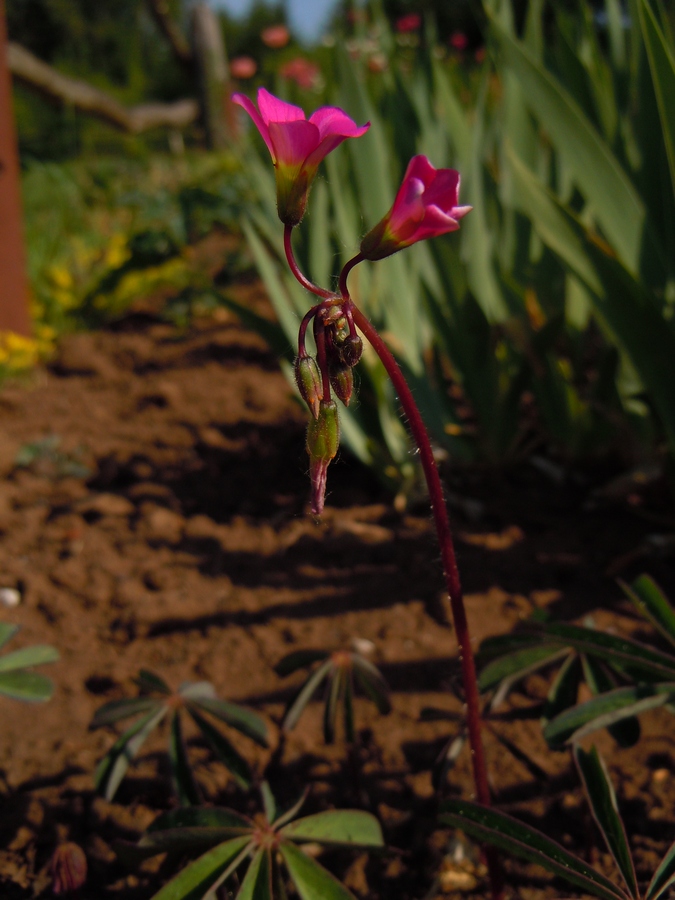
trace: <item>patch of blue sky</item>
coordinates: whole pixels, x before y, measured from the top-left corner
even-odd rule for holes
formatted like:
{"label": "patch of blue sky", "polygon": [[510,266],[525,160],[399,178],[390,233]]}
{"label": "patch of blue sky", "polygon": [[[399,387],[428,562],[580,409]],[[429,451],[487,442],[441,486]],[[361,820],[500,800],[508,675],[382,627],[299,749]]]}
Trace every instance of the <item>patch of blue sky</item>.
{"label": "patch of blue sky", "polygon": [[[296,38],[305,43],[314,43],[320,39],[326,28],[340,0],[283,0],[288,24]],[[236,18],[244,18],[251,10],[254,4],[254,0],[208,0],[215,9],[221,9]],[[267,5],[272,6],[279,5],[273,0],[263,0]]]}

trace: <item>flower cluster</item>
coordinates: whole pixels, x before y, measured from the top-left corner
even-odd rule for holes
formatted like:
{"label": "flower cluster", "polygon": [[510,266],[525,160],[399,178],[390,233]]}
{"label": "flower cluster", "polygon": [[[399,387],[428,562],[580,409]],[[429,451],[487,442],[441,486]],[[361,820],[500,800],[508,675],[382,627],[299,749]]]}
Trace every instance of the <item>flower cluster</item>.
{"label": "flower cluster", "polygon": [[[244,94],[233,94],[233,100],[248,112],[268,147],[276,170],[278,215],[285,226],[285,251],[290,268],[300,283],[321,299],[306,314],[300,327],[295,372],[297,386],[312,415],[307,432],[307,448],[309,456],[313,514],[320,515],[323,509],[328,465],[338,452],[339,426],[337,407],[332,394],[348,406],[353,392],[353,369],[361,357],[363,346],[354,321],[357,311],[347,289],[347,276],[355,265],[364,260],[380,260],[419,241],[457,230],[461,219],[472,207],[459,205],[460,175],[455,169],[435,169],[425,155],[415,156],[410,162],[391,209],[363,238],[359,253],[345,265],[340,276],[338,293],[334,293],[313,284],[299,271],[292,252],[291,231],[301,220],[306,209],[308,194],[320,162],[346,139],[360,137],[368,131],[369,123],[359,126],[338,107],[324,107],[317,110],[307,119],[302,109],[280,100],[261,87],[257,96],[257,106]],[[307,353],[305,337],[311,323],[316,346],[316,358]]]}

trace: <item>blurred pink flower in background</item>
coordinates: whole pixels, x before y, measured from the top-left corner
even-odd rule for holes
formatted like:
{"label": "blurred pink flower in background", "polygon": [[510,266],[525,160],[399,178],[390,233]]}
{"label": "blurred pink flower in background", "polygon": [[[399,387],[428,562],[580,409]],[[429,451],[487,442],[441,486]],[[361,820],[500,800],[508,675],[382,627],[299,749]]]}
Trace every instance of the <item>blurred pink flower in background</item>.
{"label": "blurred pink flower in background", "polygon": [[260,34],[262,42],[268,47],[272,49],[279,49],[285,47],[289,42],[291,37],[288,28],[282,24],[266,27]]}
{"label": "blurred pink flower in background", "polygon": [[449,43],[452,48],[459,51],[464,51],[468,47],[469,41],[467,35],[461,31],[456,31],[449,37]]}
{"label": "blurred pink flower in background", "polygon": [[240,79],[250,79],[257,73],[257,63],[252,57],[243,55],[233,58],[230,62],[230,73],[233,78]]}
{"label": "blurred pink flower in background", "polygon": [[416,31],[420,28],[421,22],[421,15],[417,13],[410,13],[400,17],[395,23],[396,31],[400,33],[407,33]]}
{"label": "blurred pink flower in background", "polygon": [[321,72],[320,67],[315,63],[300,56],[288,61],[281,66],[279,70],[279,75],[284,79],[295,82],[301,89],[308,90],[313,88],[317,83]]}

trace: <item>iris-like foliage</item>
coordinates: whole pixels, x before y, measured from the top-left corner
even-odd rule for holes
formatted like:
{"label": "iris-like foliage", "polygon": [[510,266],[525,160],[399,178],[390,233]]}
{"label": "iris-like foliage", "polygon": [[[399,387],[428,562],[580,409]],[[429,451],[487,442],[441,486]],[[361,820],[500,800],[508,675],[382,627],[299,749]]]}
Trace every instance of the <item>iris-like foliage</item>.
{"label": "iris-like foliage", "polygon": [[[479,686],[482,691],[495,691],[496,700],[503,698],[514,685],[530,673],[558,664],[559,668],[550,688],[543,710],[543,735],[551,747],[559,748],[605,727],[621,745],[629,746],[638,740],[640,732],[637,716],[646,710],[671,704],[675,696],[675,652],[665,652],[631,639],[616,636],[594,629],[561,623],[551,623],[535,627],[531,631],[488,639],[481,646],[479,658],[492,658],[479,674]],[[641,575],[630,586],[621,582],[622,588],[637,610],[675,647],[675,611],[656,583],[647,575]],[[594,697],[577,705],[578,687],[584,679]]]}
{"label": "iris-like foliage", "polygon": [[250,788],[251,776],[249,765],[212,721],[212,717],[245,735],[263,747],[267,745],[267,732],[265,723],[257,714],[238,705],[218,698],[210,682],[185,683],[174,693],[162,678],[147,670],[141,670],[136,680],[141,692],[137,698],[110,701],[97,711],[89,727],[94,728],[111,725],[134,716],[137,720],[116,741],[97,767],[95,778],[97,790],[108,800],[112,800],[131,763],[150,734],[166,719],[170,720],[168,749],[174,788],[182,806],[200,803],[199,791],[190,766],[183,736],[182,712],[188,715],[196,725],[217,758],[224,763],[239,786]]}
{"label": "iris-like foliage", "polygon": [[195,900],[213,892],[237,872],[242,877],[236,896],[237,900],[286,900],[284,869],[302,900],[353,900],[353,896],[332,874],[296,845],[312,842],[327,845],[376,849],[384,846],[380,825],[372,814],[358,810],[330,810],[296,819],[306,794],[289,810],[280,814],[267,783],[262,784],[264,815],[253,820],[226,808],[193,808],[177,810],[161,815],[148,830],[137,846],[138,855],[150,856],[165,852],[173,853],[200,852],[204,853],[187,866],[155,895],[153,900]]}
{"label": "iris-like foliage", "polygon": [[[18,700],[35,702],[48,700],[53,694],[53,683],[47,676],[31,671],[34,666],[57,661],[59,657],[57,650],[47,645],[36,645],[17,650],[0,657],[0,694]],[[18,631],[19,626],[7,623],[0,623],[0,648],[4,647]]]}
{"label": "iris-like foliage", "polygon": [[388,714],[391,708],[388,695],[389,689],[380,671],[361,654],[354,650],[330,652],[325,650],[302,650],[293,652],[282,659],[275,668],[278,675],[285,676],[303,668],[311,669],[309,675],[287,707],[283,722],[283,729],[291,732],[311,700],[323,686],[324,706],[323,728],[325,743],[333,743],[336,733],[340,704],[343,708],[344,735],[347,741],[352,744],[355,739],[353,704],[354,691],[356,684],[376,706],[380,714]]}
{"label": "iris-like foliage", "polygon": [[589,753],[575,745],[574,756],[592,813],[606,845],[616,864],[620,877],[618,884],[603,875],[539,831],[505,814],[467,801],[449,800],[443,804],[440,820],[444,825],[460,828],[467,834],[483,843],[490,844],[512,855],[537,864],[588,894],[607,900],[655,900],[665,896],[675,881],[675,844],[671,846],[656,870],[648,887],[644,893],[639,892],[634,866],[623,823],[620,817],[615,794],[606,769],[594,746]]}

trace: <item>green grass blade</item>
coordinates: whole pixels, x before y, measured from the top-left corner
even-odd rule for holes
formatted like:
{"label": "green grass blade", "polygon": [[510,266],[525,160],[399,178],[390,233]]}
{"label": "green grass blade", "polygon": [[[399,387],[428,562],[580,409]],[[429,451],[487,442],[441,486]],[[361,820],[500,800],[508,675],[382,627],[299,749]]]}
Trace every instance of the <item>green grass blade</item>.
{"label": "green grass blade", "polygon": [[675,56],[658,22],[651,6],[647,0],[639,0],[638,4],[640,24],[646,49],[660,116],[662,133],[667,155],[673,192],[675,196]]}
{"label": "green grass blade", "polygon": [[47,645],[34,645],[13,652],[0,657],[0,673],[40,665],[57,661],[59,658],[59,652],[54,648]]}
{"label": "green grass blade", "polygon": [[624,827],[618,811],[617,800],[608,773],[594,746],[589,753],[577,745],[573,750],[575,761],[586,791],[593,815],[632,898],[638,900],[639,896],[635,871]]}
{"label": "green grass blade", "polygon": [[608,879],[537,830],[499,811],[461,800],[449,800],[442,803],[439,821],[444,825],[458,828],[480,842],[488,844],[515,856],[540,865],[551,873],[580,888],[586,893],[608,900],[626,900],[626,895]]}
{"label": "green grass blade", "polygon": [[383,847],[384,843],[382,832],[378,821],[372,814],[359,810],[328,810],[296,820],[285,826],[280,832],[284,838],[299,842],[316,842],[336,845],[370,847]]}
{"label": "green grass blade", "polygon": [[331,874],[314,860],[296,847],[289,841],[283,841],[279,848],[289,873],[301,900],[354,900],[353,895]]}
{"label": "green grass blade", "polygon": [[272,868],[269,850],[259,849],[253,857],[236,897],[236,900],[272,900]]}
{"label": "green grass blade", "polygon": [[45,676],[38,673],[23,671],[11,671],[0,674],[0,694],[18,700],[26,702],[43,702],[49,700],[53,694],[54,688],[53,682]]}
{"label": "green grass blade", "polygon": [[655,872],[645,894],[645,900],[659,900],[673,883],[675,879],[675,844],[673,844],[668,851]]}
{"label": "green grass blade", "polygon": [[212,886],[220,879],[225,880],[243,860],[249,851],[250,837],[244,836],[223,843],[209,851],[182,870],[178,875],[153,896],[152,900],[202,900]]}
{"label": "green grass blade", "polygon": [[621,587],[641,615],[645,616],[654,626],[671,644],[675,644],[675,611],[655,581],[648,574],[643,574],[634,580],[632,584],[628,585],[622,581],[618,581]]}

